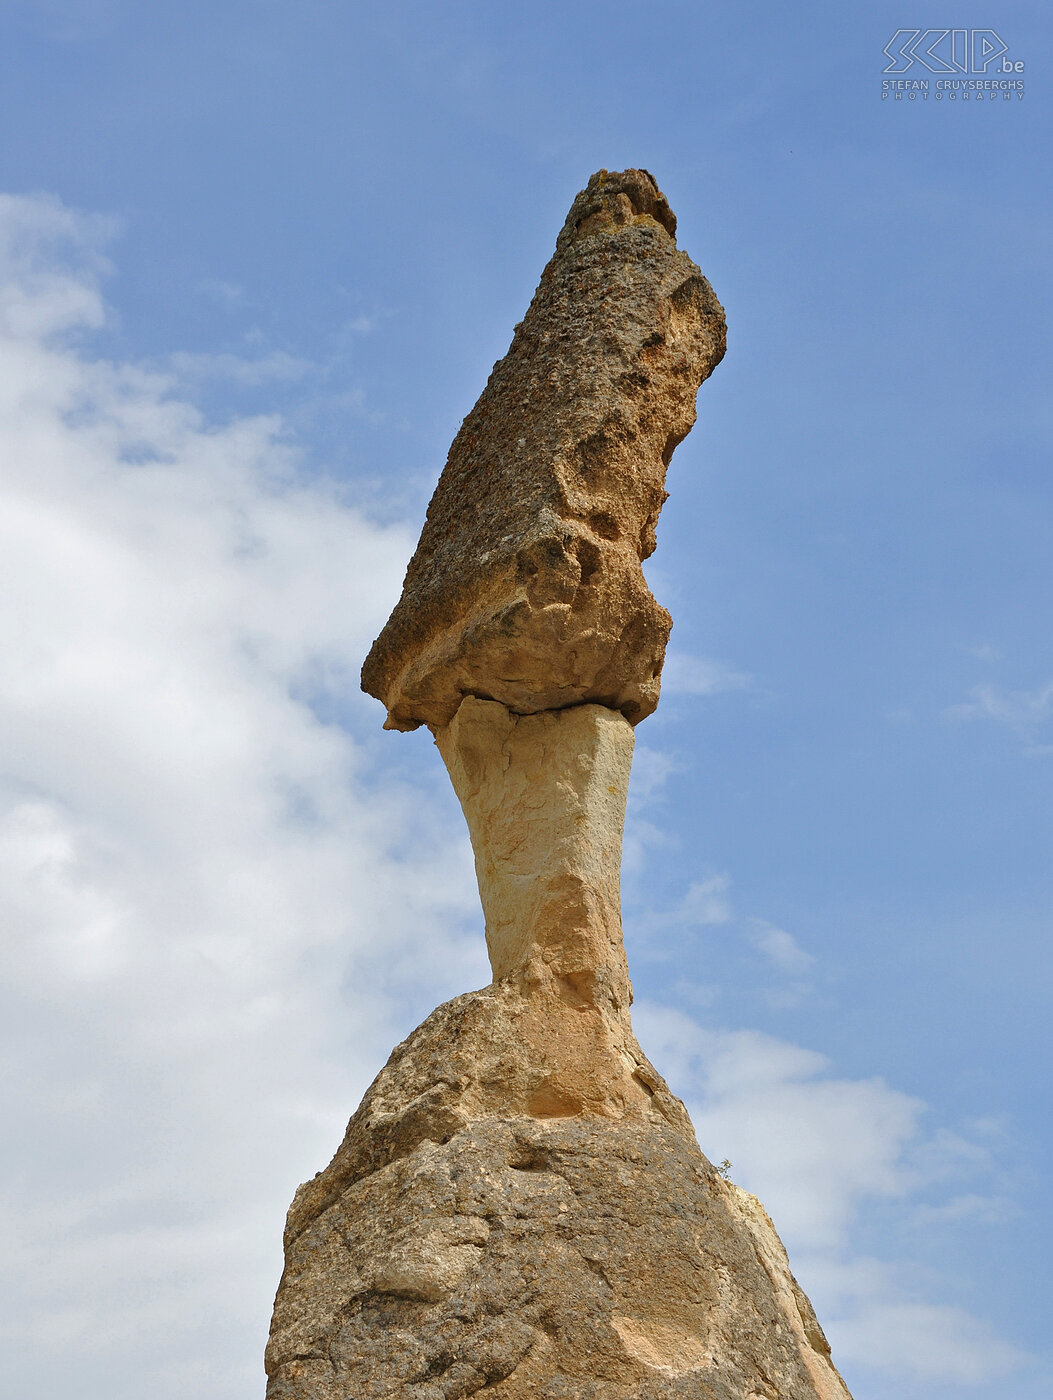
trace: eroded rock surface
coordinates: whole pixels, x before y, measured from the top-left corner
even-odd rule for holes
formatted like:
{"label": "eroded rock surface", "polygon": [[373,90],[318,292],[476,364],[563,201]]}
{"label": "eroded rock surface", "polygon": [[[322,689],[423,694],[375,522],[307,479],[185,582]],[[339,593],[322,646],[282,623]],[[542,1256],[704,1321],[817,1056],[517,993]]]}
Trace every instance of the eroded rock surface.
{"label": "eroded rock surface", "polygon": [[609,1047],[635,1061],[636,1093],[613,1081],[590,1111],[533,1097],[550,1070],[551,1049],[530,1045],[522,1020],[532,998],[500,985],[459,998],[438,1009],[393,1055],[362,1103],[331,1166],[299,1191],[289,1216],[286,1259],[268,1352],[268,1400],[456,1400],[483,1391],[504,1400],[849,1400],[811,1307],[793,1279],[784,1252],[759,1203],[720,1177],[696,1146],[685,1111],[636,1048]]}
{"label": "eroded rock surface", "polygon": [[520,986],[538,986],[554,978],[564,982],[564,994],[580,1002],[603,1001],[611,1012],[627,1011],[631,998],[620,913],[620,875],[623,829],[634,740],[633,726],[617,711],[595,704],[519,716],[497,702],[467,697],[449,726],[434,733],[469,826],[486,926],[486,939],[495,979],[515,978]]}
{"label": "eroded rock surface", "polygon": [[634,724],[655,709],[670,619],[646,586],[640,563],[652,553],[668,461],[695,421],[695,392],[724,354],[724,314],[707,280],[675,241],[676,218],[646,171],[598,172],[575,200],[524,321],[452,445],[397,607],[364,664],[362,686],[388,706],[388,727],[402,729],[449,724],[465,694],[496,700],[522,714],[593,702],[618,710]]}
{"label": "eroded rock surface", "polygon": [[458,1400],[485,1390],[497,1400],[849,1400],[818,1323],[760,1203],[720,1177],[700,1151],[685,1109],[647,1060],[632,1032],[619,894],[622,835],[635,723],[655,708],[669,619],[645,585],[640,565],[652,549],[668,456],[693,423],[695,391],[723,352],[723,314],[705,279],[675,244],[673,214],[647,172],[599,173],[577,199],[526,318],[454,443],[397,608],[366,662],[362,685],[388,706],[388,728],[430,725],[469,824],[495,982],[440,1006],[394,1053],[367,1093],[329,1167],[298,1189],[286,1223],[286,1257],[267,1354],[269,1400]]}

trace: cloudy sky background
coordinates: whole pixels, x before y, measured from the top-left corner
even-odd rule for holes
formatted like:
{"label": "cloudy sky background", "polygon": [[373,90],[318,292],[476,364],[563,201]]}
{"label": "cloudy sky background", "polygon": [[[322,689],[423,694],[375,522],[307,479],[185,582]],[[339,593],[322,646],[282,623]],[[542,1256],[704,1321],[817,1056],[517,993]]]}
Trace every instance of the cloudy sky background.
{"label": "cloudy sky background", "polygon": [[[689,1104],[705,1151],[768,1205],[858,1400],[1029,1400],[1049,1390],[1049,1052],[1053,720],[1049,208],[1050,20],[1040,4],[872,6],[672,3],[390,4],[225,0],[165,7],[128,0],[0,2],[0,661],[4,1308],[5,1388],[22,1400],[240,1400],[257,1396],[284,1213],[296,1184],[326,1163],[359,1096],[390,1050],[437,1002],[488,979],[464,825],[427,735],[383,734],[380,707],[357,692],[357,667],[391,606],[448,444],[523,312],[574,193],[599,166],[653,169],[729,315],[729,355],[700,395],[701,421],[675,457],[650,582],[676,619],[663,705],[640,730],[625,854],[626,924],[641,1041]],[[881,103],[882,48],[905,21],[994,27],[1027,69],[1024,101]]]}

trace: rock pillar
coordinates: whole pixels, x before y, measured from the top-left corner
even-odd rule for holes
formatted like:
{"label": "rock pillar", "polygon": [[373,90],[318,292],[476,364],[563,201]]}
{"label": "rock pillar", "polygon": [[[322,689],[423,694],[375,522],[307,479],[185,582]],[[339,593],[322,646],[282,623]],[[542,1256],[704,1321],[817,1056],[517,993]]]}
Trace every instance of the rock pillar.
{"label": "rock pillar", "polygon": [[649,591],[640,566],[652,549],[668,459],[695,419],[695,392],[724,352],[724,315],[707,281],[675,243],[676,220],[651,175],[636,170],[597,173],[575,201],[524,322],[454,442],[397,607],[363,667],[363,687],[384,702],[389,729],[431,728],[464,811],[474,850],[494,982],[442,1005],[396,1049],[366,1094],[329,1166],[298,1189],[286,1221],[285,1260],[267,1351],[268,1400],[459,1400],[485,1390],[495,1400],[850,1400],[820,1327],[761,1203],[722,1178],[700,1151],[685,1111],[633,1037],[619,898],[622,831],[635,725],[655,708],[670,618]]}
{"label": "rock pillar", "polygon": [[496,702],[466,697],[449,726],[435,731],[435,737],[468,823],[485,920],[488,950],[495,980],[512,979],[524,990],[550,984],[571,1005],[602,1005],[613,1017],[625,1013],[632,998],[621,925],[620,880],[622,838],[634,739],[633,728],[620,713],[595,704],[518,716]]}

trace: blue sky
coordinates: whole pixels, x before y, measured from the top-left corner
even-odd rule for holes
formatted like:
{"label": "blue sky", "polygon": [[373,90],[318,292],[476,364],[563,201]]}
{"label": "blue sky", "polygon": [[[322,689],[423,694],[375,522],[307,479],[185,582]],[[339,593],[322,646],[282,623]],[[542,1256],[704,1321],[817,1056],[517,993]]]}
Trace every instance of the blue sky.
{"label": "blue sky", "polygon": [[[164,7],[123,0],[0,3],[0,461],[3,465],[0,884],[11,943],[3,996],[7,1062],[5,1347],[22,1399],[257,1395],[284,1210],[297,1183],[323,1165],[387,1050],[438,1002],[487,979],[466,835],[428,736],[380,733],[381,708],[357,693],[357,667],[391,606],[449,442],[523,313],[573,196],[596,168],[650,168],[679,216],[679,235],[728,310],[728,355],[700,395],[700,422],[675,456],[649,580],[676,623],[662,706],[640,729],[626,844],[625,916],[641,1041],[689,1104],[705,1151],[766,1201],[858,1400],[1032,1400],[1049,1389],[1049,1026],[1053,723],[1050,593],[1050,17],[1040,4],[835,5],[391,4],[225,0]],[[1023,70],[1024,99],[929,100],[881,100],[885,44],[904,23],[995,29]]]}

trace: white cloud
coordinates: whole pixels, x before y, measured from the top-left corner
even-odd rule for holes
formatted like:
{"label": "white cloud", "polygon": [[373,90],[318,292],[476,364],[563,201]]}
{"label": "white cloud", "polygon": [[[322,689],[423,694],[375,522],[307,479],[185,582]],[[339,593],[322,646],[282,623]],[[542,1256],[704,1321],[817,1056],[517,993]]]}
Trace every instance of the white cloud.
{"label": "white cloud", "polygon": [[651,851],[670,845],[671,837],[663,828],[643,814],[661,802],[663,786],[678,765],[672,756],[640,743],[638,738],[634,750],[622,859],[622,881],[625,891],[647,870]]}
{"label": "white cloud", "polygon": [[0,194],[0,333],[6,338],[35,338],[78,327],[96,328],[102,324],[104,314],[97,278],[110,267],[99,247],[116,226],[113,220],[75,213],[53,197]]}
{"label": "white cloud", "polygon": [[984,684],[971,688],[969,701],[948,708],[944,713],[947,718],[959,720],[990,719],[1003,725],[1023,739],[1030,739],[1053,715],[1053,679],[1034,690],[1011,691],[991,684]]}
{"label": "white cloud", "polygon": [[995,1196],[985,1196],[974,1193],[963,1193],[936,1204],[921,1203],[914,1208],[912,1216],[922,1226],[944,1223],[954,1224],[961,1221],[975,1221],[987,1224],[1003,1224],[1017,1214],[1017,1209],[1008,1199]]}
{"label": "white cloud", "polygon": [[667,695],[708,695],[747,688],[751,685],[753,679],[750,675],[719,659],[689,655],[671,649],[667,654],[662,674],[663,693]]}
{"label": "white cloud", "polygon": [[979,1386],[1015,1368],[1027,1358],[967,1311],[927,1297],[908,1266],[872,1259],[853,1250],[853,1229],[864,1205],[900,1200],[915,1229],[963,1218],[992,1223],[1005,1218],[1006,1202],[996,1195],[961,1193],[935,1207],[909,1199],[957,1174],[977,1172],[994,1180],[996,1165],[982,1143],[958,1134],[924,1133],[924,1104],[875,1078],[853,1080],[832,1076],[826,1056],[754,1031],[709,1031],[679,1011],[646,1003],[634,1008],[634,1021],[642,1044],[686,1101],[704,1151],[715,1161],[730,1159],[732,1178],[764,1201],[789,1249],[793,1266],[815,1302],[839,1364],[925,1379]]}
{"label": "white cloud", "polygon": [[826,1077],[827,1063],[823,1056],[754,1031],[706,1032],[683,1014],[648,1006],[636,1014],[643,1041],[695,1101],[689,1105],[704,1149],[717,1159],[729,1158],[735,1166],[735,1179],[762,1198],[788,1238],[825,1246],[839,1243],[862,1198],[903,1194],[910,1184],[901,1162],[904,1146],[915,1136],[922,1104],[877,1080],[847,1081]]}
{"label": "white cloud", "polygon": [[637,741],[634,748],[632,766],[630,800],[635,808],[643,807],[658,797],[663,786],[676,768],[676,762],[672,756]]}
{"label": "white cloud", "polygon": [[[784,1007],[798,1004],[814,994],[811,976],[816,961],[789,932],[764,919],[737,915],[730,895],[731,881],[727,873],[716,873],[691,883],[680,899],[668,909],[644,911],[632,918],[632,930],[653,939],[650,952],[654,958],[670,958],[669,935],[689,929],[714,928],[731,935],[752,952],[752,974],[757,983],[756,993],[770,1006]],[[639,818],[631,813],[628,873],[630,885],[639,876],[644,845],[658,843],[638,839]],[[704,989],[707,1000],[717,993],[715,986]]]}
{"label": "white cloud", "polygon": [[[0,457],[5,465],[0,531],[0,713],[6,750],[0,782],[0,915],[6,936],[0,1020],[5,1032],[3,1261],[8,1302],[0,1319],[8,1387],[23,1400],[77,1397],[231,1400],[262,1390],[261,1353],[280,1262],[281,1219],[295,1184],[325,1162],[365,1084],[406,1026],[405,1007],[481,983],[487,974],[468,845],[447,786],[420,777],[411,792],[384,778],[408,752],[427,767],[427,739],[379,734],[380,709],[357,694],[357,665],[397,594],[411,535],[367,520],[334,484],[304,472],[276,417],[208,423],[172,373],[104,361],[76,349],[81,332],[103,327],[104,221],[81,218],[51,199],[0,197]],[[695,1112],[703,1144],[761,1194],[839,1309],[834,1341],[846,1355],[873,1357],[893,1323],[915,1340],[898,1350],[917,1374],[962,1374],[961,1315],[926,1300],[907,1304],[878,1265],[835,1258],[861,1201],[901,1197],[963,1155],[951,1141],[917,1151],[920,1104],[878,1082],[831,1078],[822,1056],[754,1033],[706,1034],[686,1018],[645,1008],[637,1016],[643,1039],[675,1082],[700,1086]],[[702,927],[733,922],[726,875],[696,881],[674,915]],[[748,937],[776,971],[793,975],[808,959],[787,932],[758,919],[742,923]],[[738,673],[687,669],[692,694],[746,683]],[[195,359],[193,373],[231,376],[232,365]]]}
{"label": "white cloud", "polygon": [[731,917],[731,906],[726,896],[729,884],[728,876],[720,874],[691,884],[672,915],[676,921],[694,925],[713,925],[727,923]]}
{"label": "white cloud", "polygon": [[220,428],[205,421],[169,375],[92,358],[75,348],[77,332],[103,325],[101,221],[81,219],[51,199],[0,198],[0,459],[5,463],[0,531],[0,710],[5,758],[0,783],[0,915],[5,933],[6,1187],[4,1271],[11,1300],[0,1323],[11,1393],[170,1397],[187,1393],[223,1400],[258,1390],[270,1298],[279,1276],[281,1220],[296,1183],[325,1163],[360,1092],[406,1026],[406,1000],[480,984],[487,976],[468,846],[445,790],[383,781],[373,763],[426,738],[380,735],[380,708],[357,693],[357,666],[398,591],[411,535],[369,522],[334,485],[303,474],[276,418],[236,418]]}
{"label": "white cloud", "polygon": [[990,643],[982,643],[977,645],[965,646],[964,650],[975,659],[985,663],[992,664],[1002,659],[1002,653]]}
{"label": "white cloud", "polygon": [[233,308],[243,303],[245,298],[245,289],[240,285],[220,278],[206,278],[199,283],[197,290],[204,296],[215,303],[228,309]]}
{"label": "white cloud", "polygon": [[814,957],[803,949],[790,933],[763,919],[751,918],[744,921],[748,937],[755,947],[767,957],[776,970],[789,974],[803,974],[814,964]]}
{"label": "white cloud", "polygon": [[954,1382],[969,1386],[986,1385],[1016,1369],[1026,1358],[1024,1354],[998,1337],[989,1325],[960,1308],[915,1302],[885,1302],[873,1300],[855,1317],[843,1319],[836,1327],[838,1354],[843,1362],[861,1362],[890,1373],[931,1382]]}

